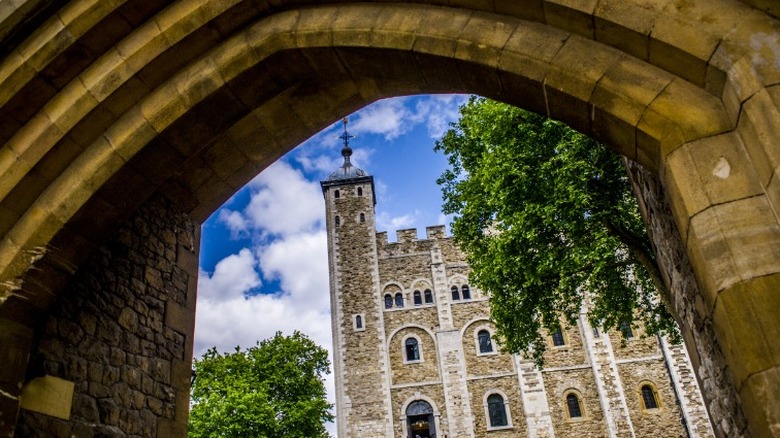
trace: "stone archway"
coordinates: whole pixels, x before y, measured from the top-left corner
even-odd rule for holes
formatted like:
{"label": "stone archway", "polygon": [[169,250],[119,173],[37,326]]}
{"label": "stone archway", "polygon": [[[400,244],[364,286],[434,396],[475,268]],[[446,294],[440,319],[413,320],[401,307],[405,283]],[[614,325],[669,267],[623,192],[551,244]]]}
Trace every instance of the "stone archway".
{"label": "stone archway", "polygon": [[[682,319],[687,338],[695,340],[700,352],[722,350],[728,372],[703,354],[697,362],[731,378],[734,386],[703,385],[711,400],[730,399],[726,406],[742,407],[753,436],[780,435],[776,395],[780,390],[780,346],[777,342],[780,278],[780,179],[776,129],[779,125],[778,8],[768,0],[711,0],[688,4],[670,0],[574,2],[559,0],[512,2],[387,3],[210,1],[139,2],[76,0],[60,4],[30,0],[0,5],[0,36],[3,59],[0,68],[0,274],[0,341],[11,366],[0,377],[1,432],[12,430],[31,347],[54,304],[68,294],[66,286],[93,253],[150,199],[168,198],[164,204],[198,222],[265,166],[331,121],[379,98],[414,93],[473,92],[547,114],[609,144],[659,178],[701,292],[681,299],[691,303]],[[725,422],[719,433],[733,435],[740,422]],[[700,329],[711,322],[717,340],[709,341]],[[169,414],[174,423],[186,422],[186,412]],[[191,314],[194,310],[185,305],[172,313]],[[192,342],[185,322],[177,327]]]}

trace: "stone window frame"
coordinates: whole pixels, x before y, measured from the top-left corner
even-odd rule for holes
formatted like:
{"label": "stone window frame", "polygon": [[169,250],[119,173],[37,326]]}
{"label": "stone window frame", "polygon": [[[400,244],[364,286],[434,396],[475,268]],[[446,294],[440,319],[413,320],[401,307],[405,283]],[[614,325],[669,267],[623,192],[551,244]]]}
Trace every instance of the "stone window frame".
{"label": "stone window frame", "polygon": [[[394,302],[393,300],[394,305],[393,307],[397,309],[401,309],[405,308],[405,305],[407,300],[403,291],[399,291],[394,294],[393,295]],[[399,296],[401,298],[400,303],[399,305],[399,300],[398,300]]]}
{"label": "stone window frame", "polygon": [[[406,290],[398,283],[394,281],[390,281],[381,288],[382,292],[381,300],[380,304],[385,312],[396,311],[400,311],[410,309],[405,305],[409,302]],[[399,293],[402,295],[404,303],[404,307],[397,307],[395,300],[395,296]],[[386,308],[384,302],[384,297],[389,294],[392,298],[392,307]]]}
{"label": "stone window frame", "polygon": [[566,329],[564,324],[559,322],[558,326],[560,330],[563,344],[561,345],[555,345],[553,334],[554,332],[549,332],[549,342],[551,347],[555,350],[562,350],[570,348],[570,340]]}
{"label": "stone window frame", "polygon": [[[435,305],[435,298],[433,292],[431,288],[425,288],[423,292],[423,305]],[[430,297],[430,301],[428,301],[428,297]]]}
{"label": "stone window frame", "polygon": [[460,292],[461,300],[464,301],[471,301],[475,298],[472,294],[472,290],[468,283],[465,283],[460,286]]}
{"label": "stone window frame", "polygon": [[[498,355],[499,353],[497,346],[495,342],[495,329],[489,325],[484,323],[474,327],[473,337],[475,342],[475,350],[477,356],[489,356]],[[493,348],[492,352],[481,352],[479,342],[479,332],[484,330],[490,334],[491,344]]]}
{"label": "stone window frame", "polygon": [[450,287],[450,301],[454,303],[455,302],[459,302],[461,301],[460,290],[458,286],[454,285]]}
{"label": "stone window frame", "polygon": [[[511,411],[509,404],[509,398],[500,388],[491,388],[486,391],[483,397],[483,406],[485,417],[487,431],[505,430],[514,428],[512,420]],[[507,425],[499,426],[492,426],[490,416],[488,402],[488,398],[493,394],[501,396],[504,402],[504,410],[507,420]]]}
{"label": "stone window frame", "polygon": [[[627,341],[637,340],[637,333],[634,326],[627,322],[623,322],[618,325],[618,331],[622,340]],[[628,336],[626,335],[628,332]]]}
{"label": "stone window frame", "polygon": [[[411,286],[409,290],[415,291],[410,293],[411,298],[410,300],[411,304],[410,308],[416,308],[433,307],[436,305],[432,287],[429,281],[423,278],[417,278],[411,282]],[[414,304],[414,292],[420,292],[421,301],[421,305]],[[432,301],[427,303],[426,304],[425,299],[424,290],[431,290],[431,297]]]}
{"label": "stone window frame", "polygon": [[[353,330],[356,332],[360,332],[365,331],[366,324],[366,320],[364,314],[360,313],[361,314],[357,314],[353,315],[352,319],[353,325]],[[358,327],[358,318],[360,318],[361,323],[361,327]]]}
{"label": "stone window frame", "polygon": [[[409,364],[413,364],[422,363],[425,361],[424,357],[423,344],[420,336],[414,333],[409,333],[404,336],[401,340],[401,344],[403,363],[404,365]],[[410,338],[414,338],[417,342],[419,359],[415,360],[408,360],[406,352],[406,342]]]}
{"label": "stone window frame", "polygon": [[401,413],[399,417],[402,428],[402,436],[407,437],[409,432],[408,429],[406,412],[409,405],[415,401],[421,400],[427,402],[433,409],[433,413],[435,428],[436,432],[441,430],[440,421],[441,414],[437,407],[437,403],[432,399],[422,394],[418,390],[413,395],[407,398],[401,406]]}
{"label": "stone window frame", "polygon": [[[643,413],[654,414],[660,413],[663,409],[663,404],[661,401],[660,393],[657,386],[654,381],[646,380],[641,380],[637,386],[637,395],[639,399],[641,409]],[[650,387],[655,400],[656,406],[655,408],[647,408],[645,402],[643,391],[644,387]]]}
{"label": "stone window frame", "polygon": [[415,307],[419,307],[423,306],[423,297],[421,291],[417,289],[415,289],[413,293],[413,306]]}
{"label": "stone window frame", "polygon": [[[582,392],[578,389],[574,388],[569,388],[563,392],[562,399],[564,411],[565,411],[566,421],[571,422],[578,422],[586,420],[588,417],[588,412],[585,406],[584,399]],[[572,417],[571,414],[568,403],[568,397],[573,394],[577,399],[579,407],[580,413],[580,417]]]}

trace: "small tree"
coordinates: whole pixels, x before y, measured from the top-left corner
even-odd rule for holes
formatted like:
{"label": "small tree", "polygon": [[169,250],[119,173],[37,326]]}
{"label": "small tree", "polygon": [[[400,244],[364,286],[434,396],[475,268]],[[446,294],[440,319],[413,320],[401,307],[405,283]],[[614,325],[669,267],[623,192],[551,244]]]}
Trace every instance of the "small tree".
{"label": "small tree", "polygon": [[665,333],[679,339],[674,323],[664,304],[669,297],[643,224],[621,158],[606,147],[556,121],[504,104],[473,96],[460,110],[462,116],[435,146],[448,157],[450,167],[438,180],[444,195],[444,213],[455,214],[452,230],[455,240],[465,252],[472,269],[471,281],[491,294],[492,315],[505,348],[531,356],[541,365],[546,344],[539,333],[542,326],[554,331],[562,315],[572,324],[579,313],[586,291],[591,299],[590,320],[594,325],[615,329],[622,323],[631,323],[636,315],[644,322],[649,333]]}
{"label": "small tree", "polygon": [[217,437],[234,438],[265,437],[272,438],[279,437],[302,438],[328,437],[324,423],[333,419],[322,378],[328,371],[329,363],[326,350],[318,346],[307,337],[296,331],[292,336],[284,336],[278,331],[274,337],[260,342],[255,346],[243,351],[237,346],[234,353],[219,354],[215,348],[208,350],[201,359],[195,361],[196,378],[192,390],[192,404],[189,422],[189,436],[195,438]]}

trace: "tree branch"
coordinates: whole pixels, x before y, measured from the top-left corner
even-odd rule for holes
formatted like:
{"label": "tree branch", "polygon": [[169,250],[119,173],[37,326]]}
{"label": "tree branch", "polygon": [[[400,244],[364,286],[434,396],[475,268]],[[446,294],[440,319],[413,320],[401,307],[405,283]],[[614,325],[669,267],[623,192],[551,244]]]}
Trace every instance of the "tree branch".
{"label": "tree branch", "polygon": [[661,299],[668,309],[672,309],[671,304],[671,294],[663,280],[661,272],[653,253],[648,249],[650,244],[621,225],[614,223],[607,219],[603,219],[602,222],[610,233],[619,239],[622,243],[626,245],[632,255],[647,271]]}

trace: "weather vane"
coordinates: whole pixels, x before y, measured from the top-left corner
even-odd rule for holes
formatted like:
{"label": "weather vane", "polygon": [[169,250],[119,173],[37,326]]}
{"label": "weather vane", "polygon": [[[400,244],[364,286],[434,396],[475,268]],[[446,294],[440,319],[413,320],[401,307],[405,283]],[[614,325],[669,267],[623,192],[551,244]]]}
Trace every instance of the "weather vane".
{"label": "weather vane", "polygon": [[338,138],[342,139],[344,144],[344,148],[349,148],[349,140],[356,137],[353,135],[349,134],[347,130],[348,119],[349,118],[345,117],[342,120],[344,130],[343,132]]}

